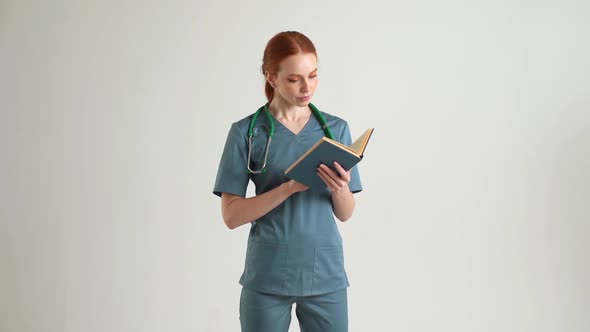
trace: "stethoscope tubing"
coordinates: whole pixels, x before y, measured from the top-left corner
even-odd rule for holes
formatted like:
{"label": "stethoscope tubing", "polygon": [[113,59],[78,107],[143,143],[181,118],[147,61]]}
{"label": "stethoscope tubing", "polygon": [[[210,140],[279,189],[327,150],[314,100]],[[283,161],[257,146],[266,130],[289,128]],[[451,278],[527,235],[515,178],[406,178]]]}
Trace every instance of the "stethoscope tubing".
{"label": "stethoscope tubing", "polygon": [[[274,121],[268,109],[269,103],[266,103],[255,112],[250,121],[248,131],[248,151],[247,168],[250,173],[257,174],[264,173],[266,170],[267,159],[270,145],[275,130]],[[269,129],[269,135],[265,150],[263,164],[259,170],[254,170],[250,168],[251,160],[253,130],[256,122],[261,112],[264,112],[268,120],[270,128]],[[320,124],[326,136],[331,139],[334,139],[325,119],[319,110],[314,105],[310,103],[309,106],[311,108],[312,112]]]}

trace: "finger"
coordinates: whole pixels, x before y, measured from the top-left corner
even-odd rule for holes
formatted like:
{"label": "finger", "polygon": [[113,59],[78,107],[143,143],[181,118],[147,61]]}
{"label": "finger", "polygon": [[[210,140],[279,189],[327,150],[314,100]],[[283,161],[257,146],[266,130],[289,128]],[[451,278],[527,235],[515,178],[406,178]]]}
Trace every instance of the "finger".
{"label": "finger", "polygon": [[345,180],[348,183],[350,180],[350,171],[346,171],[338,162],[334,161],[334,166],[338,172],[341,178]]}
{"label": "finger", "polygon": [[333,179],[334,181],[338,181],[341,177],[339,174],[326,165],[325,164],[321,164],[320,167],[320,169]]}
{"label": "finger", "polygon": [[338,188],[335,182],[335,181],[326,174],[321,171],[318,171],[318,175],[326,185],[329,189],[330,191],[334,191],[338,190]]}
{"label": "finger", "polygon": [[334,161],[333,164],[337,171],[342,175],[344,173],[346,173],[346,169],[345,171],[344,168],[336,161]]}
{"label": "finger", "polygon": [[310,189],[309,188],[309,187],[302,183],[297,181],[295,181],[297,186],[301,189],[304,190]]}
{"label": "finger", "polygon": [[341,189],[346,183],[339,179],[340,178],[337,179],[328,174],[327,170],[322,167],[318,168],[318,174],[320,177],[332,191],[335,191]]}

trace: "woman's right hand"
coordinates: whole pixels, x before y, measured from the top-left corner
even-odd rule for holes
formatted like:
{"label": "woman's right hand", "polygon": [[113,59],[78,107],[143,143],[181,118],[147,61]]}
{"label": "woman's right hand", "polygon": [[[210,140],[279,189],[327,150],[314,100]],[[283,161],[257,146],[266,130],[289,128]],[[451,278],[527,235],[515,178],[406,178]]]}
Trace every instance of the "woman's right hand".
{"label": "woman's right hand", "polygon": [[289,192],[292,194],[303,191],[304,191],[310,188],[301,183],[294,180],[290,180],[284,183],[287,187]]}
{"label": "woman's right hand", "polygon": [[232,229],[256,220],[266,214],[277,206],[282,203],[294,193],[307,190],[307,186],[293,180],[290,180],[283,183],[279,186],[271,190],[261,194],[246,198],[230,193],[222,193],[222,214],[224,221],[228,228]]}

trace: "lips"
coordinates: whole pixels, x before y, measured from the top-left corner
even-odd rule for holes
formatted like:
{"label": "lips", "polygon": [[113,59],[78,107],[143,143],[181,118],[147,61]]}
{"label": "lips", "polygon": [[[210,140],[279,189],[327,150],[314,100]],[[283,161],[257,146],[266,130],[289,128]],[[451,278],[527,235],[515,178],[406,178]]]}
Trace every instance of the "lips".
{"label": "lips", "polygon": [[309,100],[311,96],[305,96],[303,97],[298,97],[298,99],[303,101],[307,101]]}

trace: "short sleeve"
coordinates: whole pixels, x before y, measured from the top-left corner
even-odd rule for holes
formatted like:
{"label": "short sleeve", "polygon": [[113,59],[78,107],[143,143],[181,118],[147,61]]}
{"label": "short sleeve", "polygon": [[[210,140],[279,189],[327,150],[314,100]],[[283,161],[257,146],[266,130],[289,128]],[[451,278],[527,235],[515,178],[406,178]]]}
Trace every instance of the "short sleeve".
{"label": "short sleeve", "polygon": [[[350,173],[351,179],[349,183],[349,188],[352,193],[356,193],[362,191],[362,186],[359,172],[358,168],[358,164],[352,168]],[[349,146],[352,144],[352,140],[348,124],[345,121],[343,130],[340,138],[340,142],[344,144]]]}
{"label": "short sleeve", "polygon": [[247,156],[246,137],[242,135],[238,123],[233,123],[229,131],[219,165],[214,186],[213,193],[219,197],[224,192],[240,196],[245,197],[247,189],[249,178],[247,167]]}

